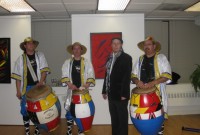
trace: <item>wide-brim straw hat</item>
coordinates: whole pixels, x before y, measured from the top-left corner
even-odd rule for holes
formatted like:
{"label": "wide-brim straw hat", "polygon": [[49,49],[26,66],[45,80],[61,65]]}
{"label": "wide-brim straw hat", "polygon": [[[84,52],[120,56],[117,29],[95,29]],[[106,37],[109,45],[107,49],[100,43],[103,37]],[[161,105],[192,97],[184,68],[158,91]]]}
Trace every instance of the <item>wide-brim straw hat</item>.
{"label": "wide-brim straw hat", "polygon": [[79,45],[80,46],[82,51],[81,50],[81,55],[85,54],[87,52],[87,48],[85,46],[78,42],[76,42],[70,45],[68,45],[67,50],[69,53],[73,55],[73,48],[75,45]]}
{"label": "wide-brim straw hat", "polygon": [[36,48],[39,44],[39,42],[30,37],[28,37],[24,39],[24,42],[20,43],[20,47],[22,50],[26,50],[25,49],[24,45],[29,42],[34,42],[32,43],[36,45]]}
{"label": "wide-brim straw hat", "polygon": [[143,41],[142,41],[137,44],[139,49],[143,51],[144,51],[144,45],[145,41],[148,41],[149,40],[153,42],[153,44],[157,45],[156,46],[156,50],[155,48],[156,52],[159,52],[161,49],[161,44],[157,41],[153,39],[155,38],[148,36],[150,37],[148,37]]}

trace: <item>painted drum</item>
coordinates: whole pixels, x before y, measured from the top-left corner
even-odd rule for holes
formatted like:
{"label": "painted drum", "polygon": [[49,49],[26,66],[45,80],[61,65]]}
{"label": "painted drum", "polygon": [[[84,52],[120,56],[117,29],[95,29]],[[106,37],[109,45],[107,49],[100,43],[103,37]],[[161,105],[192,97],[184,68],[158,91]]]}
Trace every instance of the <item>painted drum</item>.
{"label": "painted drum", "polygon": [[74,121],[75,119],[77,125],[82,132],[86,132],[90,130],[91,129],[94,116],[95,112],[95,107],[91,97],[88,90],[73,90],[72,97],[72,101],[70,109],[71,114],[74,118]]}
{"label": "painted drum", "polygon": [[30,118],[33,123],[39,127],[39,128],[49,132],[54,131],[59,125],[61,113],[61,108],[60,103],[58,98],[53,92],[51,87],[46,85],[42,85],[44,86],[36,86],[26,93],[27,103],[27,110]]}
{"label": "painted drum", "polygon": [[157,135],[157,134],[161,127],[164,121],[164,116],[163,107],[161,103],[161,99],[159,90],[155,87],[154,87],[150,89],[142,89],[135,87],[132,91],[130,103],[130,114],[132,122],[136,128],[141,134],[142,135]]}

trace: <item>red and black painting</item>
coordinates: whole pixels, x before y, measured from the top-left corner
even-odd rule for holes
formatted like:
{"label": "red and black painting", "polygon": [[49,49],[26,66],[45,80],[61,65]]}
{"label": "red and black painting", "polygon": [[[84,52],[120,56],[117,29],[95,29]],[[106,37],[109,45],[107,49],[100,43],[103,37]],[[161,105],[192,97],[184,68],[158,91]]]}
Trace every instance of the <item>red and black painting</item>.
{"label": "red and black painting", "polygon": [[0,83],[11,83],[11,79],[10,76],[11,72],[10,57],[10,38],[0,38]]}
{"label": "red and black painting", "polygon": [[115,37],[122,38],[122,33],[120,32],[112,32],[110,33],[92,33],[90,34],[91,46],[91,55],[92,63],[94,68],[95,74],[96,79],[103,79],[105,75],[106,68],[106,64],[108,57],[110,54],[112,50],[111,47],[111,42],[112,38],[117,38]]}

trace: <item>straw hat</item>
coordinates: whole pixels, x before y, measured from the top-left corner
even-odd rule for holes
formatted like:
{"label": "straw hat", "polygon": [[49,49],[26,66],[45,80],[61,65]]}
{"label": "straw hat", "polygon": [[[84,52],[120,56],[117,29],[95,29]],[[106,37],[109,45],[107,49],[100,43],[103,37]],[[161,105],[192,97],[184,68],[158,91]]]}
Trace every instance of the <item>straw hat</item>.
{"label": "straw hat", "polygon": [[39,42],[35,40],[30,37],[28,37],[24,39],[24,42],[20,43],[20,47],[22,50],[26,50],[25,49],[24,45],[26,45],[26,43],[30,42],[34,42],[32,43],[36,45],[36,47],[37,47],[39,43]]}
{"label": "straw hat", "polygon": [[144,51],[144,45],[145,41],[148,41],[149,40],[153,42],[154,45],[155,43],[156,47],[156,52],[159,52],[161,49],[161,44],[157,41],[153,39],[155,38],[148,36],[150,37],[148,37],[143,41],[142,41],[137,44],[139,49],[142,49],[140,50]]}
{"label": "straw hat", "polygon": [[73,54],[73,50],[72,52],[74,46],[77,45],[79,45],[80,46],[82,51],[81,54],[82,55],[86,53],[87,52],[87,48],[85,46],[78,42],[74,42],[76,43],[70,45],[67,47],[67,51],[71,54]]}

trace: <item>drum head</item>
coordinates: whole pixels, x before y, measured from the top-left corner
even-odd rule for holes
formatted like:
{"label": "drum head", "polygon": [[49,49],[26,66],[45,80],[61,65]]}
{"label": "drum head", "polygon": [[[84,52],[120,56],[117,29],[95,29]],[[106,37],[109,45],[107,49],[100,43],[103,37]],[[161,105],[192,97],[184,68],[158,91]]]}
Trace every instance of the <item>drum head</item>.
{"label": "drum head", "polygon": [[74,95],[78,95],[83,94],[83,95],[89,92],[87,89],[83,89],[85,90],[73,90],[72,93]]}
{"label": "drum head", "polygon": [[157,90],[157,89],[154,85],[154,87],[146,89],[143,89],[136,87],[132,89],[132,93],[139,94],[144,94],[151,93]]}
{"label": "drum head", "polygon": [[26,93],[27,100],[34,100],[42,98],[44,98],[51,93],[52,90],[50,86],[46,85],[41,85],[43,86],[35,86]]}

